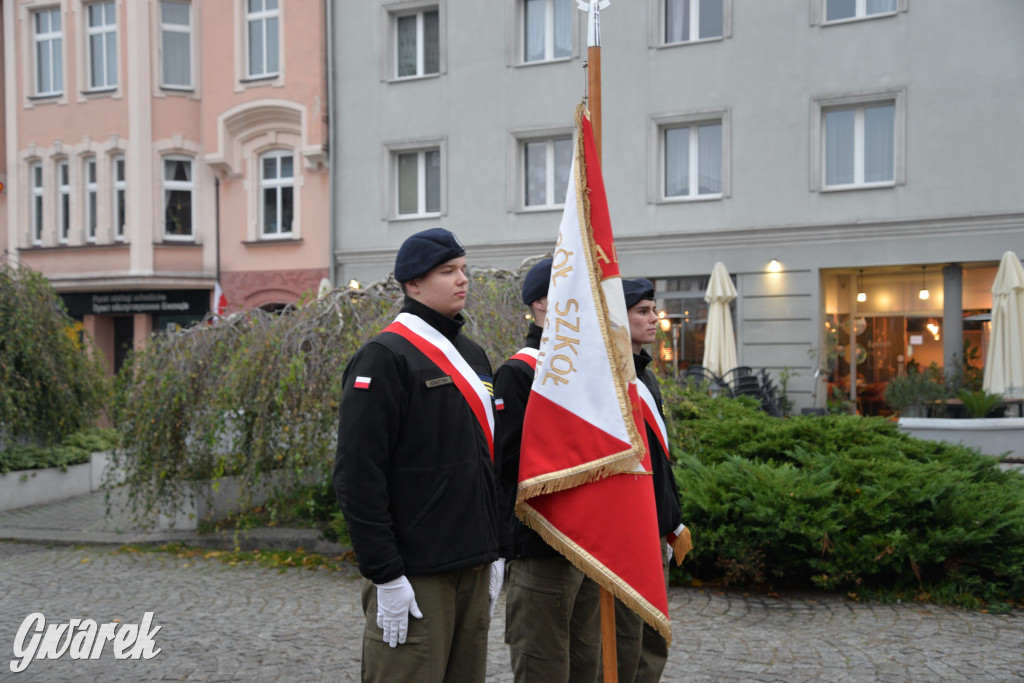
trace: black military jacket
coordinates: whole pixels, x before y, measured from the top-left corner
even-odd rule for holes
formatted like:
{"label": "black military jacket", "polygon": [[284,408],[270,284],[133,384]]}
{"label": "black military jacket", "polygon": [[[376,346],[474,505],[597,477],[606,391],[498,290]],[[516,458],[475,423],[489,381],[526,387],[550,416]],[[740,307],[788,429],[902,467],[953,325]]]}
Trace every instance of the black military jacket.
{"label": "black military jacket", "polygon": [[[379,333],[356,353],[345,369],[333,482],[349,531],[361,574],[379,584],[401,576],[435,574],[491,562],[498,558],[498,495],[491,456],[483,429],[456,385],[444,379],[447,375],[406,339],[394,333]],[[401,311],[417,315],[446,336],[485,384],[490,385],[491,367],[482,348],[461,334],[462,317],[449,318],[407,297]],[[354,388],[357,376],[370,379],[368,388]]]}

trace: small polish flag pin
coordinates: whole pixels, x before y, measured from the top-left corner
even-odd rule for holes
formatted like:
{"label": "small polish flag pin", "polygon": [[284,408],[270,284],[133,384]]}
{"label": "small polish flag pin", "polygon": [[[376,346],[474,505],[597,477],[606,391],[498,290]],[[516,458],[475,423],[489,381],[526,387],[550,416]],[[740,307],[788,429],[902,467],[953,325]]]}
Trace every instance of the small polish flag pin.
{"label": "small polish flag pin", "polygon": [[354,388],[359,389],[369,389],[371,381],[371,377],[361,376],[357,376],[354,383]]}
{"label": "small polish flag pin", "polygon": [[504,410],[504,401],[502,398],[498,398],[497,400],[496,398],[495,404],[496,410],[500,411]]}

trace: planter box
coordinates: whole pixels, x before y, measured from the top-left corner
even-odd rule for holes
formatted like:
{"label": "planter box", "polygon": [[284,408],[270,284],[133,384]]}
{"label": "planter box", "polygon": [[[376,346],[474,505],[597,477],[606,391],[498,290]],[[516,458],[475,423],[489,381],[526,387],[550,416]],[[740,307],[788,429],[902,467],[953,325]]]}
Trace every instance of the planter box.
{"label": "planter box", "polygon": [[0,511],[54,502],[90,493],[102,489],[104,474],[108,468],[108,453],[100,452],[91,454],[90,462],[71,466],[65,472],[58,468],[52,468],[17,471],[0,476]]}
{"label": "planter box", "polygon": [[997,456],[1007,455],[1008,459],[1024,461],[1024,418],[982,418],[960,419],[936,418],[913,418],[901,417],[899,421],[899,430],[917,438],[940,442],[943,441],[975,448],[985,454]]}
{"label": "planter box", "polygon": [[[181,508],[173,515],[161,514],[157,522],[157,529],[188,531],[197,530],[199,521],[216,521],[232,515],[242,509],[240,498],[242,487],[239,477],[227,476],[216,480],[216,487],[213,480],[198,482],[198,490],[191,498],[184,501]],[[267,501],[279,484],[284,481],[284,476],[276,473],[263,474],[259,487],[254,491],[249,491],[249,497],[244,501],[246,506],[259,505]]]}

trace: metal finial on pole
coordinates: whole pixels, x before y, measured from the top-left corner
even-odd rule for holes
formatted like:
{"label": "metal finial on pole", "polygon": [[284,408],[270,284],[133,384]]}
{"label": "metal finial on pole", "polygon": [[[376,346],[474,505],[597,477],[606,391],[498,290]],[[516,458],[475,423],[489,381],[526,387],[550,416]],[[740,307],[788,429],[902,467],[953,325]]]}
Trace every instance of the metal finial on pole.
{"label": "metal finial on pole", "polygon": [[600,47],[600,10],[606,9],[610,4],[612,0],[577,0],[577,5],[580,10],[588,12],[588,47]]}

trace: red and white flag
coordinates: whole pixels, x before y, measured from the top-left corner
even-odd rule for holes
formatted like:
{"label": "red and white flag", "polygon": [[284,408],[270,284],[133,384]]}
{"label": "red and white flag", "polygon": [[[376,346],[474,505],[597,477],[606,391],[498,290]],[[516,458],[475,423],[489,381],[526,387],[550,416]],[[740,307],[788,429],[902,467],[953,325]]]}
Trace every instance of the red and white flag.
{"label": "red and white flag", "polygon": [[649,453],[635,373],[627,315],[604,189],[591,124],[581,104],[577,110],[576,150],[549,283],[547,312],[534,381],[526,410],[520,456],[517,515],[577,567],[645,619],[670,642],[671,636]]}
{"label": "red and white flag", "polygon": [[223,314],[227,307],[227,300],[221,287],[219,281],[216,281],[213,297],[213,313],[219,316]]}

